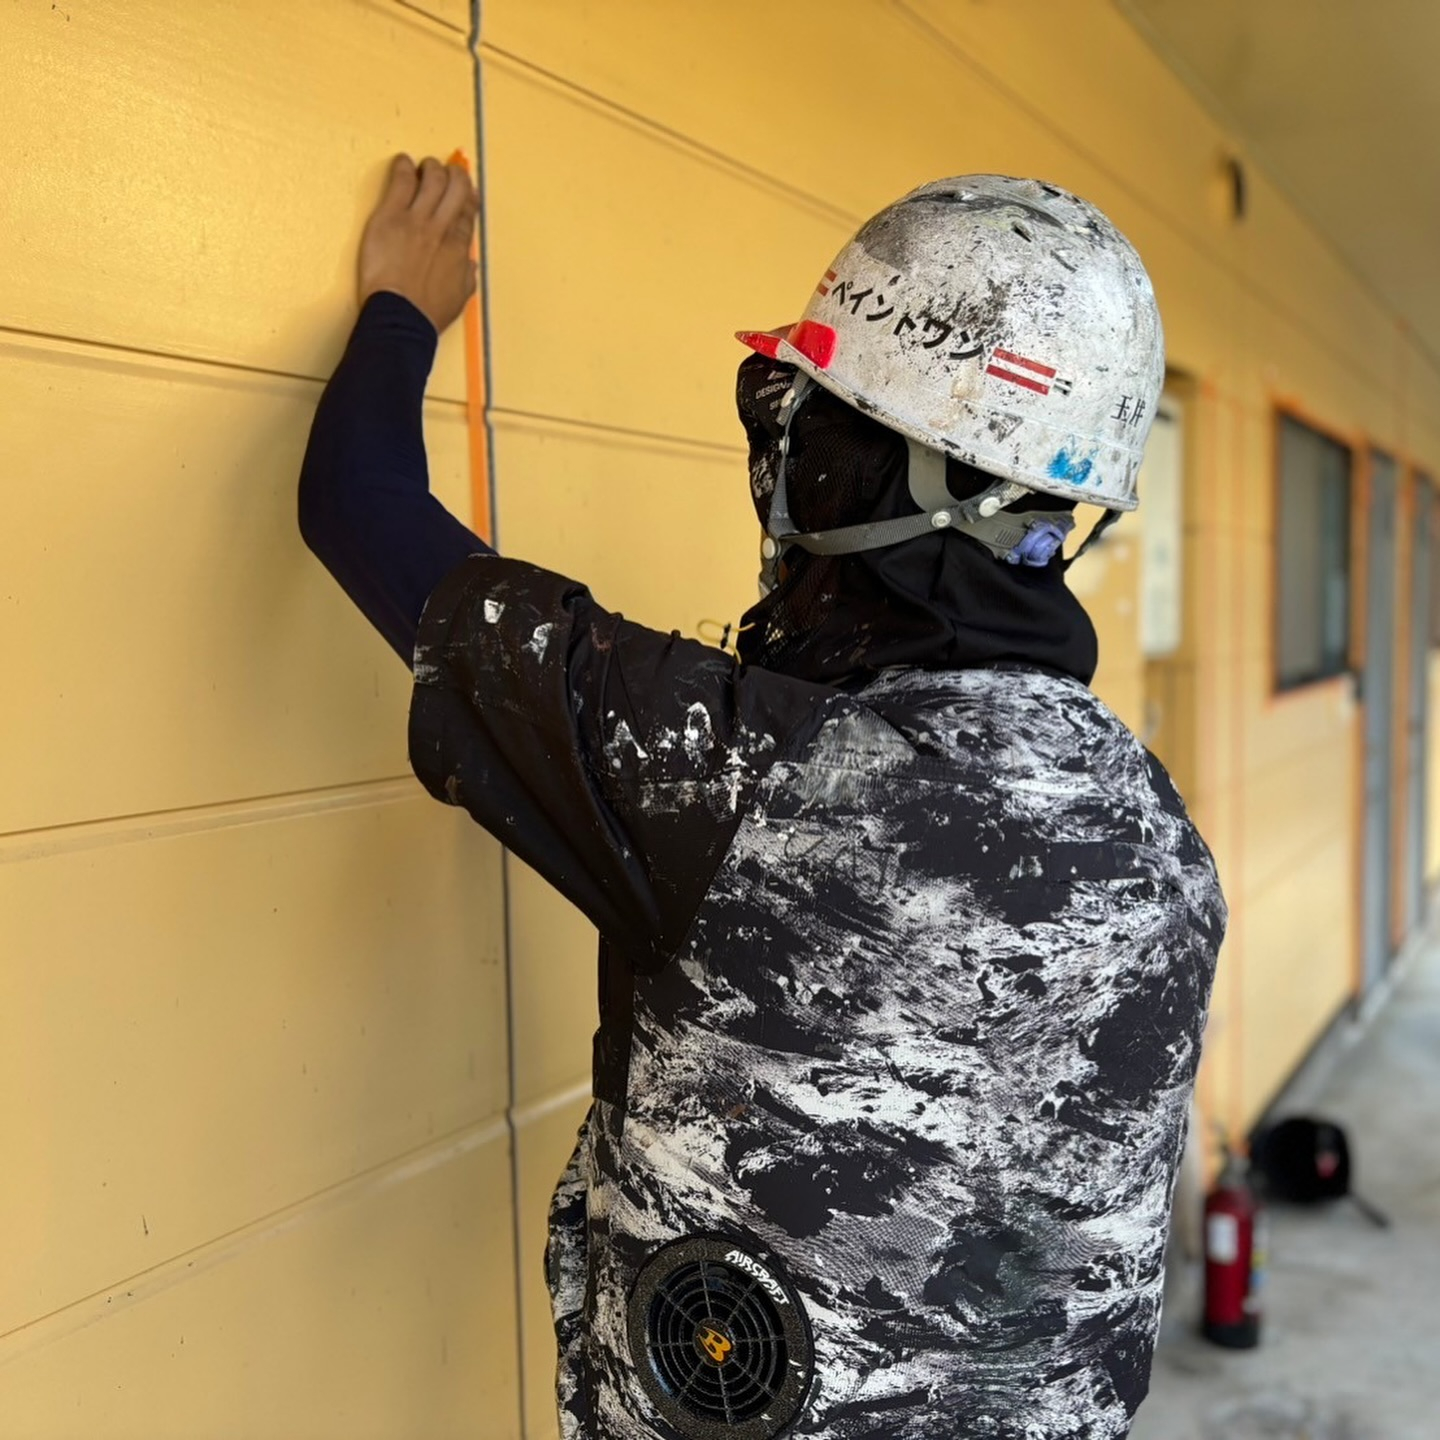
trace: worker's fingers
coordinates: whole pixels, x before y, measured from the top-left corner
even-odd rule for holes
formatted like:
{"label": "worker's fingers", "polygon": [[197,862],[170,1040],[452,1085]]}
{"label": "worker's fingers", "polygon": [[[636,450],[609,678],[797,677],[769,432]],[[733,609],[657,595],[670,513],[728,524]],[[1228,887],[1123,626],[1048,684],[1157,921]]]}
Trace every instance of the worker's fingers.
{"label": "worker's fingers", "polygon": [[438,203],[436,210],[436,219],[450,231],[451,226],[468,214],[473,221],[475,198],[475,189],[466,171],[458,165],[452,164],[446,167],[447,181],[445,190]]}
{"label": "worker's fingers", "polygon": [[419,182],[411,208],[418,214],[425,217],[432,216],[447,190],[449,168],[434,156],[426,156],[419,165]]}
{"label": "worker's fingers", "polygon": [[379,208],[383,210],[397,210],[407,208],[413,201],[418,178],[415,163],[408,154],[400,153],[391,160]]}
{"label": "worker's fingers", "polygon": [[445,231],[447,242],[469,248],[474,240],[476,211],[471,209],[460,214]]}

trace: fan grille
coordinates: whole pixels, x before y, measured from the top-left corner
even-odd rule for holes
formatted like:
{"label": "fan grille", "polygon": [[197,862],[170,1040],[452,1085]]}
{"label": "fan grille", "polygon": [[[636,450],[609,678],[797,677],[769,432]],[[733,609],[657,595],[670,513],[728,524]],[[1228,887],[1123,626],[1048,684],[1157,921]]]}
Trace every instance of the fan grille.
{"label": "fan grille", "polygon": [[648,1356],[661,1384],[681,1404],[703,1417],[733,1425],[762,1413],[779,1397],[785,1385],[788,1350],[781,1320],[757,1278],[722,1263],[702,1261],[679,1268],[663,1282],[651,1303],[647,1329]]}
{"label": "fan grille", "polygon": [[772,1267],[721,1239],[698,1238],[674,1243],[654,1255],[641,1272],[630,1305],[631,1342],[643,1387],[663,1416],[683,1435],[700,1440],[769,1440],[788,1426],[798,1413],[809,1383],[812,1344],[797,1297],[775,1274]]}

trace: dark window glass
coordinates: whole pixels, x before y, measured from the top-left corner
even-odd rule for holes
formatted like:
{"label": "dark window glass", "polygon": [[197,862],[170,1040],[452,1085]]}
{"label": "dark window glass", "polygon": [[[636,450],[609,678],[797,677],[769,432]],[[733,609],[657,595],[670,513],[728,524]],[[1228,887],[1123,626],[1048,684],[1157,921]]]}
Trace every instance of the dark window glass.
{"label": "dark window glass", "polygon": [[1283,689],[1341,673],[1348,667],[1350,596],[1350,520],[1352,455],[1349,449],[1287,415],[1280,422],[1279,481],[1277,528],[1276,684]]}

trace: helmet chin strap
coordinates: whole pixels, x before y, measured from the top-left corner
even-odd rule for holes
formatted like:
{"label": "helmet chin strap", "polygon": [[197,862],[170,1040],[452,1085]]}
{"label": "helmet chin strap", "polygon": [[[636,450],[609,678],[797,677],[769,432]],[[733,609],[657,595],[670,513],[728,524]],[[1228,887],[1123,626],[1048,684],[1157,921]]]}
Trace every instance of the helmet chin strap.
{"label": "helmet chin strap", "polygon": [[761,592],[766,595],[777,585],[779,564],[784,548],[792,544],[819,555],[844,555],[886,547],[938,531],[955,529],[981,542],[998,560],[1035,567],[1047,565],[1074,527],[1073,517],[1064,512],[1032,512],[1024,515],[1004,514],[1004,508],[1032,491],[1018,482],[1000,479],[978,495],[962,501],[953,496],[946,483],[945,454],[908,438],[908,489],[921,513],[816,532],[799,532],[789,514],[787,477],[791,424],[814,381],[802,371],[782,400],[783,431],[779,444],[780,459],[762,547]]}
{"label": "helmet chin strap", "polygon": [[1067,570],[1104,536],[1105,532],[1123,517],[1124,511],[1112,509],[1106,509],[1074,554],[1064,562],[1063,568]]}

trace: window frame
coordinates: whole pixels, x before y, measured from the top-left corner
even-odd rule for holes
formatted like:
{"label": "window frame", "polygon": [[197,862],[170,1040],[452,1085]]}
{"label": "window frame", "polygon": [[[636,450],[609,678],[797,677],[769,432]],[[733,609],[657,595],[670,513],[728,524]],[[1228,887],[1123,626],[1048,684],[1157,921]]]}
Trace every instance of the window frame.
{"label": "window frame", "polygon": [[[1357,587],[1364,583],[1363,522],[1369,448],[1365,441],[1319,419],[1300,406],[1282,401],[1272,405],[1271,523],[1269,580],[1271,600],[1268,631],[1269,653],[1268,675],[1271,698],[1286,698],[1339,682],[1353,684],[1360,665],[1357,637]],[[1346,454],[1345,557],[1346,594],[1345,639],[1343,658],[1337,667],[1289,679],[1281,679],[1281,597],[1283,466],[1284,430],[1287,421],[1333,444]]]}

